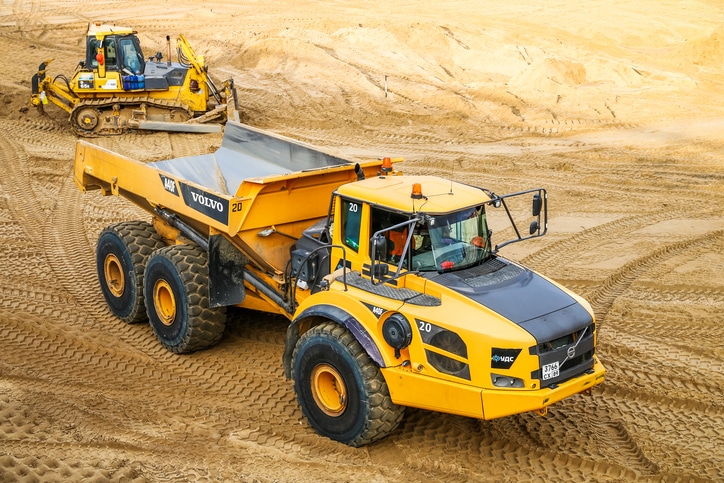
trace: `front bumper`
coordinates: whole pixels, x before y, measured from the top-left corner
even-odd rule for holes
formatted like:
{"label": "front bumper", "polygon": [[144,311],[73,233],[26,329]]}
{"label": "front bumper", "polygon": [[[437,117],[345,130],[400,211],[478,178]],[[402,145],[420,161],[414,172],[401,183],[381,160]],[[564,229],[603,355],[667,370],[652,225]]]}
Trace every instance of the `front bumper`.
{"label": "front bumper", "polygon": [[575,394],[586,391],[603,382],[606,370],[595,355],[594,358],[594,365],[591,373],[586,373],[558,384],[556,388],[544,388],[532,391],[520,390],[482,390],[482,399],[484,419],[493,419],[525,412],[545,410],[548,406]]}
{"label": "front bumper", "polygon": [[532,411],[544,411],[548,406],[577,393],[584,392],[603,382],[606,370],[595,355],[592,373],[586,373],[558,384],[556,388],[544,388],[535,390],[515,389],[483,389],[439,379],[397,368],[382,368],[393,402],[400,405],[482,419],[492,419]]}

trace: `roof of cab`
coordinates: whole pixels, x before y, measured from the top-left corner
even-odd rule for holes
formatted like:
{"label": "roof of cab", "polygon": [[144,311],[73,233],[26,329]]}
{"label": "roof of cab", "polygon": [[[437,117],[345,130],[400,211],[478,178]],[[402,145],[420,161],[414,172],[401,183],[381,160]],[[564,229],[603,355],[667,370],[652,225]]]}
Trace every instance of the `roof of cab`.
{"label": "roof of cab", "polygon": [[[343,185],[338,188],[337,192],[343,196],[387,207],[391,209],[404,212],[448,213],[462,208],[479,205],[491,200],[485,192],[479,188],[433,176],[393,176],[379,176]],[[413,184],[420,183],[423,198],[412,198]]]}
{"label": "roof of cab", "polygon": [[88,31],[87,35],[94,37],[99,35],[104,36],[115,34],[126,35],[136,33],[133,29],[127,27],[104,24],[98,22],[93,23],[89,24]]}

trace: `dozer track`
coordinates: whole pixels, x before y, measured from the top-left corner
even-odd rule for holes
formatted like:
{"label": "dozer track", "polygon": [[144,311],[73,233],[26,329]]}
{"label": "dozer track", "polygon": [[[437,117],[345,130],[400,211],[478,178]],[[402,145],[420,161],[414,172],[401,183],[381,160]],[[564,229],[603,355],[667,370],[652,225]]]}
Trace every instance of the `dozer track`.
{"label": "dozer track", "polygon": [[179,102],[156,99],[146,96],[135,96],[133,97],[115,97],[104,99],[94,99],[81,101],[72,110],[70,114],[71,124],[76,134],[85,137],[94,137],[123,134],[139,128],[143,122],[154,121],[182,125],[193,118],[193,112]]}

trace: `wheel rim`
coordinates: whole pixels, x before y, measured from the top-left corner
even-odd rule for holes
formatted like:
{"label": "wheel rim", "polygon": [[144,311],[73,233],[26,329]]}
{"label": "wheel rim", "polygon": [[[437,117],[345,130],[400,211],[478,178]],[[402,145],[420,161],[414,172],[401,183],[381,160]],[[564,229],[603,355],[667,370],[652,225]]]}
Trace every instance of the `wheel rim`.
{"label": "wheel rim", "polygon": [[313,396],[317,405],[326,415],[334,417],[338,416],[343,413],[347,406],[347,392],[346,387],[341,375],[335,368],[328,364],[319,364],[313,370],[311,374],[311,387]]}
{"label": "wheel rim", "polygon": [[120,260],[113,254],[109,254],[105,257],[104,264],[104,273],[106,285],[113,296],[119,298],[123,295],[125,288],[125,279]]}
{"label": "wheel rim", "polygon": [[168,326],[172,325],[175,319],[176,311],[176,304],[172,289],[166,280],[158,280],[154,286],[154,306],[160,320],[164,325]]}

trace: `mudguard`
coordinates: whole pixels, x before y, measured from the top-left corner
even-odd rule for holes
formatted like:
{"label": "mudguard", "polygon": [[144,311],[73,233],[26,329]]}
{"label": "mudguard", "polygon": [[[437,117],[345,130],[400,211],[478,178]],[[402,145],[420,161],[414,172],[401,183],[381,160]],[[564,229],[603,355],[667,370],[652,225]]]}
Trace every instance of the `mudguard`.
{"label": "mudguard", "polygon": [[365,328],[361,325],[359,321],[347,312],[337,307],[327,304],[320,304],[308,308],[301,313],[292,321],[287,330],[283,360],[285,375],[287,379],[291,379],[291,373],[292,357],[295,345],[300,337],[299,330],[299,323],[304,320],[310,317],[320,317],[334,322],[344,326],[349,330],[364,349],[370,358],[380,367],[385,367],[384,359],[377,346]]}

